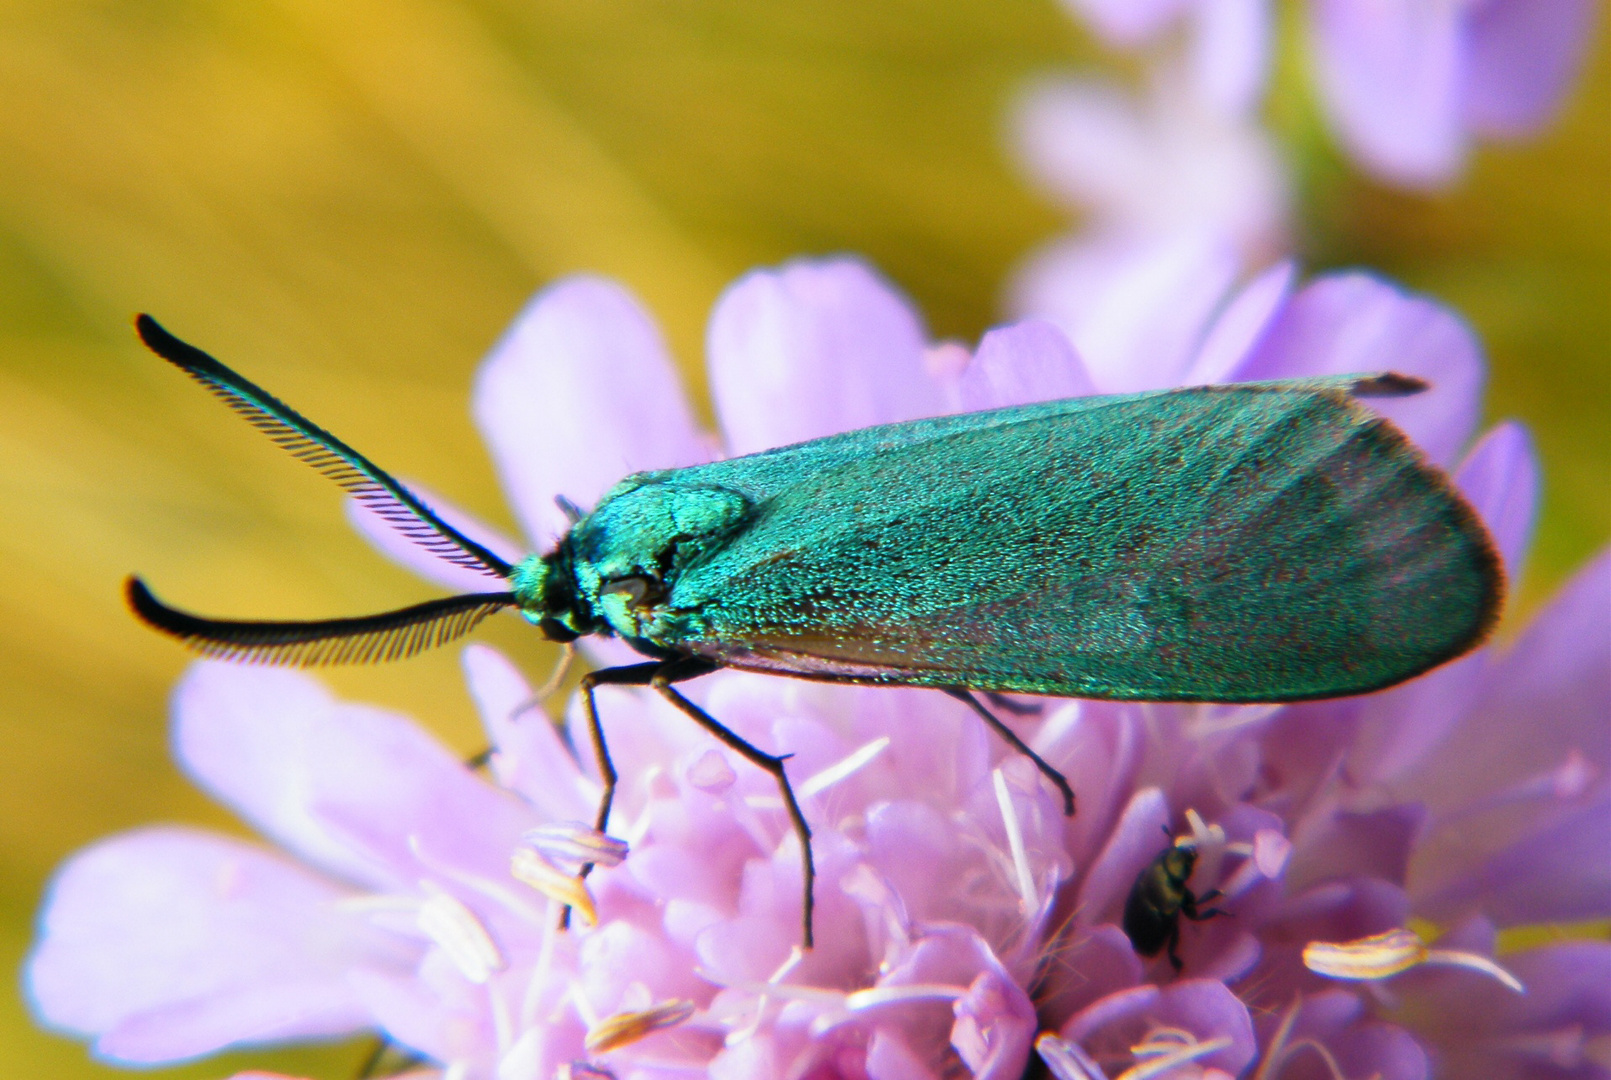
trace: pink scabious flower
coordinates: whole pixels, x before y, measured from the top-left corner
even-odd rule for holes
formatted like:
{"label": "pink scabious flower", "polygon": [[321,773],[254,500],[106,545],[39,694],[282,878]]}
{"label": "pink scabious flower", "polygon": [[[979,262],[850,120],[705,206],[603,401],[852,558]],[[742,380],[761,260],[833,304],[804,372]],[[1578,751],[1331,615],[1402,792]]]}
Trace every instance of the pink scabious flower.
{"label": "pink scabious flower", "polygon": [[[175,1061],[235,1045],[380,1031],[447,1080],[713,1077],[717,1080],[1006,1080],[1024,1075],[1036,1051],[1057,1077],[1359,1077],[1607,1075],[1597,1056],[1611,1033],[1611,944],[1568,942],[1492,959],[1496,927],[1611,916],[1611,680],[1605,647],[1611,556],[1598,559],[1511,646],[1486,649],[1398,689],[1362,698],[1284,707],[1177,706],[1022,700],[1040,715],[1009,721],[1079,792],[1079,815],[1069,820],[1048,784],[955,701],[928,691],[833,686],[724,671],[688,684],[690,697],[767,753],[792,753],[787,769],[813,829],[818,876],[815,950],[800,952],[800,854],[774,785],[648,691],[601,687],[599,705],[621,776],[609,841],[587,829],[600,788],[575,701],[565,734],[546,722],[523,675],[486,645],[464,650],[465,671],[495,751],[483,779],[401,715],[337,700],[307,675],[199,662],[175,691],[174,751],[191,774],[280,850],[177,826],[114,836],[73,856],[52,884],[25,979],[42,1022],[91,1040],[102,1058],[133,1064]],[[1117,389],[1392,368],[1432,379],[1434,391],[1386,406],[1459,484],[1489,523],[1513,573],[1525,544],[1536,477],[1525,433],[1505,424],[1471,445],[1483,371],[1475,340],[1448,311],[1366,275],[1327,275],[1299,289],[1284,265],[1204,307],[1155,310],[1175,347],[1143,360],[1117,331],[1098,364],[1045,321],[991,331],[975,349],[929,343],[910,304],[861,263],[841,258],[750,274],[728,289],[710,320],[708,360],[721,443],[698,430],[652,322],[622,288],[593,278],[571,279],[540,293],[489,357],[476,386],[475,409],[529,541],[546,547],[568,524],[555,496],[586,507],[628,471],[693,463],[887,421]],[[1184,972],[1137,956],[1116,921],[1139,873],[1169,844],[1165,830],[1196,848],[1195,891],[1220,890],[1227,917],[1183,927]],[[460,588],[464,572],[413,547],[360,509],[357,523],[383,548],[438,582]],[[520,548],[448,509],[443,512],[506,554]],[[599,864],[583,893],[566,874],[584,861]],[[607,641],[587,644],[598,663],[621,656]]]}
{"label": "pink scabious flower", "polygon": [[[1380,180],[1412,188],[1436,188],[1457,180],[1474,139],[1515,140],[1538,132],[1555,114],[1586,54],[1596,7],[1588,0],[1311,0],[1306,5],[1312,65],[1321,102],[1338,139],[1357,162]],[[1156,49],[1171,36],[1184,37],[1193,69],[1202,72],[1209,98],[1252,100],[1261,91],[1273,13],[1269,0],[1065,0],[1065,5],[1112,48]]]}

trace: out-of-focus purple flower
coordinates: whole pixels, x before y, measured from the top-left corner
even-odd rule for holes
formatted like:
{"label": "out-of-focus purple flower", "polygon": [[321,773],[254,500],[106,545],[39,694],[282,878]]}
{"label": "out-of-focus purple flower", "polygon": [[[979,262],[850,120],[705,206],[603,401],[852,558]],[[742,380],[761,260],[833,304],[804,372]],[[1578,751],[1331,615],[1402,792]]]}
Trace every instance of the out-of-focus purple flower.
{"label": "out-of-focus purple flower", "polygon": [[[1364,168],[1383,180],[1413,188],[1437,187],[1458,177],[1474,138],[1516,139],[1536,133],[1555,113],[1586,53],[1595,16],[1592,0],[1310,0],[1307,7],[1314,72],[1326,114],[1344,146]],[[1271,12],[1267,0],[1066,0],[1066,5],[1113,48],[1156,52],[1184,45],[1197,96],[1219,109],[1232,102],[1248,113],[1262,90]]]}
{"label": "out-of-focus purple flower", "polygon": [[1587,49],[1595,14],[1592,0],[1479,0],[1467,3],[1426,3],[1421,0],[1312,0],[1310,11],[1312,44],[1318,85],[1331,122],[1344,145],[1363,166],[1383,180],[1415,188],[1439,187],[1458,177],[1474,137],[1514,139],[1533,134],[1548,122],[1566,93]]}
{"label": "out-of-focus purple flower", "polygon": [[[622,778],[612,825],[628,856],[574,822],[590,819],[599,787],[574,701],[566,739],[533,709],[527,681],[490,647],[465,650],[466,675],[494,746],[491,781],[478,778],[401,716],[336,701],[305,675],[199,663],[175,694],[175,752],[195,777],[295,859],[191,829],[145,830],[112,838],[73,857],[53,883],[27,978],[40,1017],[126,1063],[175,1060],[235,1044],[379,1030],[458,1080],[580,1077],[859,1080],[1021,1076],[1036,1040],[1057,1076],[1343,1076],[1422,1077],[1433,1060],[1463,1075],[1576,1076],[1611,1028],[1603,942],[1554,946],[1491,962],[1492,926],[1611,915],[1603,829],[1608,787],[1606,604],[1611,557],[1601,559],[1510,648],[1484,651],[1383,695],[1281,708],[1043,702],[1040,717],[1011,722],[1078,790],[1079,816],[1066,820],[1053,790],[956,702],[931,692],[829,686],[724,671],[688,685],[698,703],[787,766],[815,834],[818,948],[799,953],[799,851],[774,786],[650,692],[601,687],[600,707]],[[1438,390],[1393,404],[1396,419],[1455,473],[1513,567],[1526,543],[1535,479],[1526,435],[1505,425],[1472,446],[1482,370],[1473,338],[1446,310],[1361,274],[1324,277],[1299,289],[1284,265],[1194,311],[1153,311],[1181,344],[1145,358],[1118,328],[1093,358],[1044,321],[993,330],[974,351],[930,344],[910,304],[860,262],[832,259],[748,275],[719,302],[708,338],[712,387],[728,450],[746,451],[876,422],[1112,389],[1391,368],[1432,378]],[[541,293],[487,360],[475,406],[528,536],[546,546],[563,526],[553,496],[587,506],[622,472],[699,460],[722,449],[695,429],[651,322],[618,286],[577,278]],[[1232,917],[1184,927],[1184,976],[1137,956],[1116,923],[1135,876],[1163,849],[1165,829],[1198,847],[1194,890],[1221,889]],[[381,520],[357,513],[362,529],[426,574],[456,587],[453,568],[397,544]],[[1429,950],[1408,929],[1415,916],[1458,927]],[[581,899],[569,874],[583,860],[600,863]],[[563,900],[597,919],[556,928]]]}
{"label": "out-of-focus purple flower", "polygon": [[1137,100],[1110,83],[1067,78],[1042,82],[1026,93],[1017,112],[1017,151],[1033,178],[1048,192],[1088,215],[1087,228],[1098,236],[1144,241],[1186,234],[1214,234],[1249,254],[1276,251],[1285,247],[1286,194],[1284,170],[1267,135],[1257,125],[1203,106],[1176,80],[1158,79],[1147,99]]}

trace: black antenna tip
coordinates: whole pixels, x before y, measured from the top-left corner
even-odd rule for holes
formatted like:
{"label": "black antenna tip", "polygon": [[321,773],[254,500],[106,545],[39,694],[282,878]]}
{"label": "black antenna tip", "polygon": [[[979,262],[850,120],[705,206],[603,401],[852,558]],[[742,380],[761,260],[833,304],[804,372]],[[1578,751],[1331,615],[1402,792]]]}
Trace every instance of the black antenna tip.
{"label": "black antenna tip", "polygon": [[1423,379],[1394,372],[1386,372],[1360,378],[1354,385],[1353,392],[1358,397],[1397,397],[1414,395],[1429,389],[1431,384]]}
{"label": "black antenna tip", "polygon": [[158,351],[153,339],[164,340],[172,337],[151,315],[142,312],[136,315],[134,322],[137,333],[143,342],[154,351]]}
{"label": "black antenna tip", "polygon": [[147,623],[154,623],[153,613],[160,609],[160,605],[143,581],[136,575],[131,575],[126,578],[124,585],[124,592],[127,603],[137,616]]}

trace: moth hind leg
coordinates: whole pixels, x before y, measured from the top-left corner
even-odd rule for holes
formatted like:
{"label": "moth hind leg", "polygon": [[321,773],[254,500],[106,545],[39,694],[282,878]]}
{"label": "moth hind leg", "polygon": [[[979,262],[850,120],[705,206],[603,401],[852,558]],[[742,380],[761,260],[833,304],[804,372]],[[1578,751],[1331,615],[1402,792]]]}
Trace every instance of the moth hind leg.
{"label": "moth hind leg", "polygon": [[705,660],[672,660],[660,667],[651,684],[665,699],[746,760],[774,776],[802,851],[803,892],[802,903],[802,946],[809,950],[813,945],[814,883],[816,875],[811,843],[811,833],[783,766],[789,755],[771,755],[749,743],[676,691],[671,684],[712,672],[716,667]]}
{"label": "moth hind leg", "polygon": [[1058,789],[1063,798],[1065,815],[1071,817],[1075,815],[1076,799],[1071,786],[1062,773],[1041,757],[1015,733],[985,707],[970,691],[960,688],[942,688],[943,693],[967,705],[994,731],[1013,748],[1031,760],[1045,777]]}

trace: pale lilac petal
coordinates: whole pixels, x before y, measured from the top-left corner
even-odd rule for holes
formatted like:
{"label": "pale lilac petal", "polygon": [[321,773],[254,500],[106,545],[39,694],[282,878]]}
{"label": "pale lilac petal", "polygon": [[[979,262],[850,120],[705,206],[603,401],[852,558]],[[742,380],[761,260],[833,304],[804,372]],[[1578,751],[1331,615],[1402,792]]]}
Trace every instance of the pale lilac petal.
{"label": "pale lilac petal", "polygon": [[1245,114],[1254,110],[1262,96],[1269,67],[1272,30],[1272,12],[1269,0],[1200,0],[1192,10],[1194,30],[1189,43],[1193,82],[1201,94],[1221,111],[1230,114]]}
{"label": "pale lilac petal", "polygon": [[1341,876],[1368,876],[1400,884],[1404,882],[1412,848],[1425,819],[1425,809],[1415,804],[1401,804],[1364,812],[1339,812],[1329,815],[1318,828],[1308,832],[1297,849],[1290,871],[1294,880],[1313,880]]}
{"label": "pale lilac petal", "polygon": [[957,380],[956,389],[960,411],[971,412],[1014,405],[1084,396],[1096,393],[1094,384],[1064,333],[1051,323],[1032,319],[987,332],[972,359]]}
{"label": "pale lilac petal", "polygon": [[876,272],[857,259],[797,260],[778,269],[753,271],[728,288],[717,303],[709,325],[707,350],[712,394],[730,453],[743,454],[869,426],[941,414],[945,406],[939,384],[929,377],[924,365],[925,331],[912,304]]}
{"label": "pale lilac petal", "polygon": [[580,769],[572,752],[516,667],[495,648],[474,643],[464,650],[463,661],[467,682],[495,751],[490,764],[501,785],[522,795],[546,822],[593,821],[600,790]]}
{"label": "pale lilac petal", "polygon": [[554,284],[534,297],[494,348],[480,370],[474,392],[474,414],[489,444],[510,500],[531,544],[544,549],[567,530],[569,521],[554,501],[563,496],[584,510],[590,509],[611,486],[632,471],[690,465],[710,459],[709,449],[696,426],[673,363],[652,320],[625,288],[603,278],[575,277]]}
{"label": "pale lilac petal", "polygon": [[1596,1048],[1611,1035],[1611,945],[1603,941],[1569,941],[1504,956],[1500,961],[1527,989],[1519,995],[1493,980],[1458,969],[1425,969],[1401,976],[1399,981],[1416,996],[1418,1026],[1437,1046],[1441,1075],[1516,1080],[1587,1078],[1603,1080],[1605,1069],[1596,1067]]}
{"label": "pale lilac petal", "polygon": [[1472,867],[1470,871],[1415,899],[1417,912],[1443,923],[1477,910],[1502,927],[1611,918],[1611,794],[1610,790],[1536,832],[1526,835]]}
{"label": "pale lilac petal", "polygon": [[[887,1027],[879,1027],[869,1041],[865,1065],[870,1080],[940,1080],[939,1076],[907,1044],[899,1033]],[[752,1074],[745,1074],[745,1080]]]}
{"label": "pale lilac petal", "polygon": [[1237,293],[1209,327],[1200,349],[1181,379],[1182,385],[1201,385],[1238,380],[1238,369],[1254,351],[1289,299],[1297,271],[1294,261],[1284,259],[1262,272]]}
{"label": "pale lilac petal", "polygon": [[1483,436],[1466,457],[1455,474],[1456,485],[1473,505],[1487,526],[1501,555],[1512,592],[1518,588],[1523,559],[1530,541],[1538,497],[1539,471],[1530,436],[1525,427],[1515,421],[1506,421],[1496,426]]}
{"label": "pale lilac petal", "polygon": [[1294,295],[1236,377],[1251,380],[1390,371],[1425,379],[1432,385],[1429,391],[1399,399],[1372,399],[1366,404],[1399,425],[1435,462],[1447,466],[1457,460],[1476,428],[1485,373],[1481,348],[1469,327],[1448,308],[1363,273],[1338,273],[1318,278]]}
{"label": "pale lilac petal", "polygon": [[1112,832],[1108,844],[1088,869],[1077,902],[1078,917],[1083,923],[1117,922],[1121,908],[1138,874],[1171,842],[1168,835],[1169,811],[1165,795],[1158,788],[1145,788],[1134,795]]}
{"label": "pale lilac petal", "polygon": [[79,853],[58,871],[41,918],[41,940],[28,962],[26,977],[33,1005],[49,1025],[96,1039],[99,1054],[126,1062],[154,1063],[198,1056],[237,1043],[346,1035],[370,1026],[372,1020],[346,985],[347,972],[357,966],[407,973],[418,959],[418,947],[374,929],[336,906],[350,893],[274,855],[232,839],[188,829],[154,828],[110,838]]}
{"label": "pale lilac petal", "polygon": [[263,832],[310,861],[346,878],[388,890],[413,882],[419,862],[414,850],[505,877],[508,854],[522,831],[536,824],[533,814],[508,795],[485,783],[411,720],[377,708],[337,702],[315,680],[295,672],[214,662],[195,663],[175,692],[174,741],[177,755],[197,781]]}
{"label": "pale lilac petal", "polygon": [[1134,988],[1141,982],[1144,964],[1119,926],[1109,923],[1088,928],[1049,956],[1044,984],[1038,989],[1037,1000],[1046,1027],[1057,1029],[1073,1015],[1102,997]]}
{"label": "pale lilac petal", "polygon": [[1593,40],[1597,6],[1589,0],[1487,0],[1472,5],[1465,19],[1467,62],[1463,92],[1466,122],[1480,134],[1514,138],[1530,134],[1547,123],[1561,104]]}
{"label": "pale lilac petal", "polygon": [[1036,1011],[1027,994],[998,964],[993,969],[981,972],[971,983],[967,994],[953,1005],[956,1022],[952,1028],[951,1043],[977,1080],[1015,1080],[1022,1076],[1037,1026]]}
{"label": "pale lilac petal", "polygon": [[[1555,599],[1538,614],[1520,637],[1488,662],[1485,674],[1472,688],[1473,707],[1465,711],[1458,728],[1440,745],[1437,769],[1405,777],[1409,792],[1439,812],[1448,812],[1507,789],[1524,778],[1554,774],[1574,754],[1586,763],[1589,776],[1602,778],[1611,773],[1611,648],[1611,549],[1606,549],[1567,583]],[[1464,865],[1472,850],[1474,822],[1459,825],[1460,840],[1446,855],[1451,869]],[[1534,812],[1552,813],[1547,803]]]}
{"label": "pale lilac petal", "polygon": [[1385,1080],[1425,1080],[1432,1072],[1426,1051],[1412,1033],[1394,1024],[1379,1022],[1366,1022],[1355,1026],[1328,1043],[1345,1076],[1373,1076]]}
{"label": "pale lilac petal", "polygon": [[1133,48],[1142,44],[1157,34],[1188,5],[1189,0],[1064,0],[1064,4],[1074,16],[1086,22],[1110,45],[1123,48]]}
{"label": "pale lilac petal", "polygon": [[[346,502],[347,519],[361,535],[388,557],[425,578],[457,593],[505,591],[508,583],[491,570],[477,570],[456,563],[425,549],[398,530],[396,526],[363,502],[350,497]],[[446,523],[512,565],[517,564],[526,554],[522,547],[417,483],[409,482],[405,485]]]}
{"label": "pale lilac petal", "polygon": [[1460,4],[1406,0],[1311,0],[1312,36],[1320,94],[1340,140],[1361,163],[1383,179],[1413,187],[1432,187],[1448,181],[1460,171],[1466,148],[1461,99],[1465,78]]}
{"label": "pale lilac petal", "polygon": [[1195,235],[1155,241],[1137,241],[1122,237],[1076,241],[1051,248],[1029,264],[1015,286],[1013,305],[1021,315],[1048,319],[1064,330],[1102,393],[1121,393],[1175,386],[1196,353],[1205,329],[1237,276],[1240,261],[1230,244],[1214,237]]}
{"label": "pale lilac petal", "polygon": [[1214,980],[1186,979],[1160,989],[1150,984],[1108,996],[1079,1013],[1062,1027],[1062,1036],[1082,1043],[1098,1057],[1126,1055],[1156,1029],[1166,1027],[1186,1031],[1199,1043],[1225,1036],[1230,1044],[1195,1061],[1198,1066],[1219,1068],[1236,1077],[1256,1057],[1257,1045],[1247,1007],[1222,983]]}

